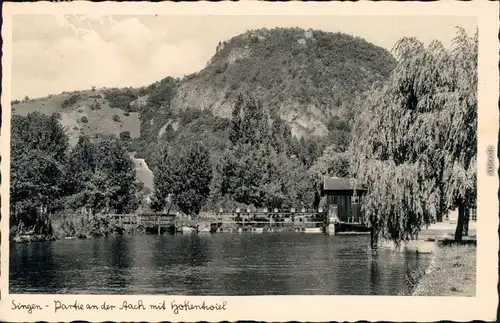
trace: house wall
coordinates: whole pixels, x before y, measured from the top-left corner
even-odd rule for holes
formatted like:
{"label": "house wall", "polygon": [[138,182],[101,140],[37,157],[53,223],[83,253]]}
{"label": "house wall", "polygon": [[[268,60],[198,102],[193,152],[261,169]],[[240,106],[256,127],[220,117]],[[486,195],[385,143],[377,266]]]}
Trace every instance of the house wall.
{"label": "house wall", "polygon": [[[340,221],[352,223],[350,222],[358,223],[363,222],[362,219],[363,218],[359,203],[356,205],[352,204],[352,194],[345,194],[345,192],[327,192],[327,211],[330,205],[335,204],[338,206],[338,216]],[[362,197],[358,195],[359,201],[360,201]]]}

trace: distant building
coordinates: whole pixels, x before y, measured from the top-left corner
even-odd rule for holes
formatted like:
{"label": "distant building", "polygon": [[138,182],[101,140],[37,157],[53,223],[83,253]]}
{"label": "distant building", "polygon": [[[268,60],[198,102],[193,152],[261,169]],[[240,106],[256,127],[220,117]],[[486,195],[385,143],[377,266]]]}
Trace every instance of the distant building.
{"label": "distant building", "polygon": [[364,223],[365,221],[360,208],[360,202],[365,192],[365,188],[353,178],[347,178],[331,177],[325,176],[323,186],[322,195],[326,197],[327,210],[329,214],[334,211],[336,204],[337,210],[337,217],[341,222],[350,223]]}
{"label": "distant building", "polygon": [[[456,208],[448,213],[445,218],[445,220],[452,223],[456,223],[458,220],[458,208]],[[477,221],[477,209],[475,208],[470,208],[469,211],[469,221],[473,221],[473,222]]]}

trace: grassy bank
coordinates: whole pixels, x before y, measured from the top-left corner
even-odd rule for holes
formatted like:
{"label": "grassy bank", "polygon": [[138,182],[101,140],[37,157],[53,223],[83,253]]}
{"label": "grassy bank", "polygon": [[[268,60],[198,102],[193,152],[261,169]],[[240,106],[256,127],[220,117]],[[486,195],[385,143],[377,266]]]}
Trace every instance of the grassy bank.
{"label": "grassy bank", "polygon": [[428,269],[414,290],[412,295],[419,296],[475,296],[476,284],[476,246],[472,244],[467,245],[463,245],[452,244],[448,245],[440,243],[432,262]]}

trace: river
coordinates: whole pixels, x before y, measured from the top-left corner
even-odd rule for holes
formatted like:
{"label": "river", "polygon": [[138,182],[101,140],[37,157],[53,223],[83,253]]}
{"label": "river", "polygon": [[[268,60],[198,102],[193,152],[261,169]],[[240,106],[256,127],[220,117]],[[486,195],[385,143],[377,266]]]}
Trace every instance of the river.
{"label": "river", "polygon": [[431,259],[428,255],[411,252],[394,252],[382,249],[377,256],[372,257],[368,247],[370,238],[362,235],[344,236],[330,236],[321,234],[280,233],[244,234],[184,235],[138,235],[116,236],[92,240],[64,240],[49,242],[10,245],[10,293],[131,294],[214,295],[392,295],[408,292],[408,275],[412,270],[425,268]]}

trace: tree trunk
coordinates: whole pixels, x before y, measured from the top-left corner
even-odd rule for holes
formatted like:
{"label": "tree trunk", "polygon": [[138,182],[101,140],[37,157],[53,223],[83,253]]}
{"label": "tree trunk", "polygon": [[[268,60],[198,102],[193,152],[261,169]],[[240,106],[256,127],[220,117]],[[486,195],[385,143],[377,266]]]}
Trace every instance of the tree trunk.
{"label": "tree trunk", "polygon": [[458,209],[458,217],[456,229],[454,238],[456,242],[458,242],[462,241],[463,233],[464,233],[465,215],[465,204],[462,200],[459,204]]}
{"label": "tree trunk", "polygon": [[376,254],[377,253],[378,245],[378,224],[375,218],[373,216],[371,219],[370,238],[370,245],[372,252],[372,253]]}
{"label": "tree trunk", "polygon": [[467,204],[466,208],[465,206],[464,215],[464,219],[463,232],[463,236],[468,236],[469,223],[470,215],[470,209]]}
{"label": "tree trunk", "polygon": [[314,196],[313,208],[316,209],[318,209],[321,201],[321,194],[317,191],[319,190],[316,190]]}

